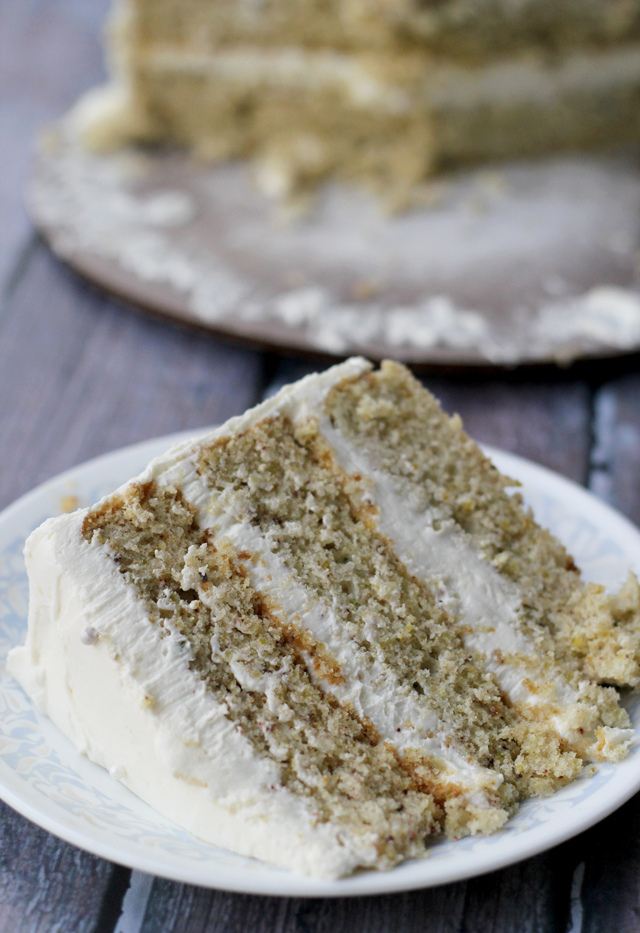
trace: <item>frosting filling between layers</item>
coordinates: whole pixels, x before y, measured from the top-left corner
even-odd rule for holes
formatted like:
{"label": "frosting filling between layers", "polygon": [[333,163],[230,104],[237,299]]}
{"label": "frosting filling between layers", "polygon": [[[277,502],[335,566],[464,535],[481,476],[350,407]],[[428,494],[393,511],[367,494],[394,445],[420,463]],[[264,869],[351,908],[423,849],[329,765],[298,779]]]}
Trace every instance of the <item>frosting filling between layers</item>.
{"label": "frosting filling between layers", "polygon": [[528,100],[541,104],[568,94],[630,84],[640,80],[640,44],[598,52],[573,51],[557,65],[536,56],[520,55],[476,67],[466,67],[413,53],[379,57],[363,54],[347,54],[329,50],[311,51],[289,46],[267,50],[240,46],[204,54],[167,47],[159,47],[139,53],[135,67],[151,72],[201,73],[237,83],[315,88],[342,87],[355,105],[380,107],[391,110],[405,109],[411,105],[411,98],[402,96],[403,87],[419,93],[424,103],[430,102],[437,109],[463,109],[482,106],[519,105]]}

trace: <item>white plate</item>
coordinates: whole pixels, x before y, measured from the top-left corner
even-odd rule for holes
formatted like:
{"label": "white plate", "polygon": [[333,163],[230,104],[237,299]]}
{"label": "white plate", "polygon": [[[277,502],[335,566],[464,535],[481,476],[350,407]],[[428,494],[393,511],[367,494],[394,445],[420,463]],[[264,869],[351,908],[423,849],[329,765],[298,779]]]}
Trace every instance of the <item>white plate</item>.
{"label": "white plate", "polygon": [[[189,883],[236,891],[295,896],[339,896],[407,890],[446,883],[500,868],[542,851],[581,832],[612,812],[640,789],[640,746],[636,746],[620,765],[600,764],[594,777],[582,777],[550,799],[527,802],[501,832],[489,837],[437,843],[426,859],[407,863],[387,873],[363,872],[339,882],[318,881],[276,869],[204,844],[155,813],[109,775],[79,754],[48,720],[35,712],[26,696],[4,669],[7,650],[25,639],[28,590],[21,551],[26,535],[43,520],[69,506],[69,496],[82,505],[90,504],[142,469],[150,459],[186,435],[173,435],[125,448],[72,469],[26,495],[0,514],[0,797],[29,819],[69,842],[105,858],[145,872]],[[524,492],[538,519],[550,527],[567,545],[588,577],[608,585],[620,584],[630,566],[640,572],[640,532],[617,513],[574,484],[541,467],[506,453],[489,451],[500,469],[523,482]],[[629,705],[636,729],[640,727],[640,699]]]}

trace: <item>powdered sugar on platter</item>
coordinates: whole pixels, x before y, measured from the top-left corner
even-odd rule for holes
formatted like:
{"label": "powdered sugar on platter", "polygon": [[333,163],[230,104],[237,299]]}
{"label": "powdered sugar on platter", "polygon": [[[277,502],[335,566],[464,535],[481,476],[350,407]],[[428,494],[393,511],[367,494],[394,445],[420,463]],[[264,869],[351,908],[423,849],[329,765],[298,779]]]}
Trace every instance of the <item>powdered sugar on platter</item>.
{"label": "powdered sugar on platter", "polygon": [[553,362],[566,363],[581,357],[608,356],[640,350],[640,305],[638,249],[640,230],[640,171],[631,156],[560,158],[473,171],[433,183],[425,192],[427,206],[384,217],[376,200],[356,191],[328,185],[305,214],[289,216],[255,189],[248,168],[239,165],[201,166],[180,153],[127,151],[108,155],[94,155],[81,149],[64,129],[57,128],[44,136],[35,164],[29,200],[33,217],[59,256],[100,285],[152,311],[217,332],[271,346],[339,355],[361,353],[375,358],[390,355],[408,362],[466,366]]}

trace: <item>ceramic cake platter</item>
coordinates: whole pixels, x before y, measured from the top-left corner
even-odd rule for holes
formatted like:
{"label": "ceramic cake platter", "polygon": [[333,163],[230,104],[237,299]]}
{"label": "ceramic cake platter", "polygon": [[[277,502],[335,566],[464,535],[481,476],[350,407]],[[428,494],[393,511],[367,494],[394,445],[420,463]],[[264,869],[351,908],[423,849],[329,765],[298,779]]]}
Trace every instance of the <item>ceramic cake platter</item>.
{"label": "ceramic cake platter", "polygon": [[[551,798],[525,803],[505,828],[494,836],[433,844],[424,860],[409,862],[389,872],[363,872],[336,882],[301,877],[207,845],[161,817],[77,751],[47,719],[34,711],[26,695],[6,671],[4,662],[9,649],[25,639],[28,593],[22,550],[26,536],[48,516],[96,501],[142,469],[150,459],[189,435],[179,434],[128,447],[79,466],[46,483],[13,504],[0,515],[0,797],[26,817],[65,840],[98,855],[142,871],[180,881],[234,891],[295,896],[341,896],[409,890],[459,880],[506,866],[567,840],[609,814],[640,789],[639,748],[635,743],[628,758],[618,765],[604,764],[585,770],[585,775]],[[640,531],[586,491],[546,469],[509,454],[489,450],[499,470],[522,481],[524,495],[538,519],[563,540],[588,578],[609,586],[619,585],[630,567],[640,573]],[[640,698],[628,706],[636,729],[640,731]]]}
{"label": "ceramic cake platter", "polygon": [[424,191],[425,207],[388,216],[374,199],[344,188],[326,186],[305,212],[293,217],[254,189],[249,168],[241,165],[204,166],[179,153],[130,151],[100,156],[83,151],[62,127],[45,133],[36,159],[29,198],[32,216],[58,256],[98,285],[153,314],[259,346],[335,356],[361,354],[373,359],[387,357],[433,367],[505,367],[615,356],[640,350],[640,298],[637,257],[640,240],[640,173],[634,156],[559,158],[487,168],[432,181]]}

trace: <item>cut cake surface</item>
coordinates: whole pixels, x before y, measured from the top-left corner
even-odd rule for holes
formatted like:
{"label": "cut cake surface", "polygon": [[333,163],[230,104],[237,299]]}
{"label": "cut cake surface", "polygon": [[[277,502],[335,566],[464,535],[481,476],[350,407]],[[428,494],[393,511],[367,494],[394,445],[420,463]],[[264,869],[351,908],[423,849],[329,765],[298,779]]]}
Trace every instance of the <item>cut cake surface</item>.
{"label": "cut cake surface", "polygon": [[204,159],[252,158],[256,163],[256,181],[266,194],[281,197],[309,189],[328,176],[364,183],[390,200],[401,200],[433,172],[483,160],[534,156],[544,153],[616,146],[640,140],[640,0],[447,0],[443,2],[411,0],[333,0],[271,0],[265,3],[230,3],[219,0],[121,0],[115,5],[110,32],[111,84],[83,100],[73,119],[86,142],[100,149],[134,141],[188,146]]}
{"label": "cut cake surface", "polygon": [[293,385],[241,417],[154,460],[141,475],[90,509],[51,519],[32,534],[25,548],[31,585],[27,644],[11,653],[8,666],[37,704],[77,746],[159,811],[207,841],[308,874],[337,878],[360,867],[385,868],[422,853],[443,832],[452,837],[496,831],[525,798],[550,794],[573,779],[587,762],[624,758],[633,734],[615,687],[636,687],[640,679],[640,589],[633,575],[616,596],[584,582],[561,543],[537,525],[505,478],[404,367],[389,362],[376,372],[365,360],[355,359]]}

